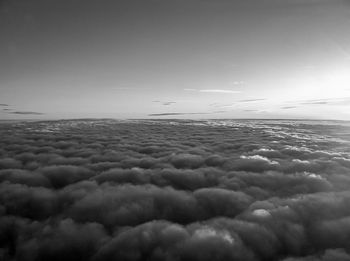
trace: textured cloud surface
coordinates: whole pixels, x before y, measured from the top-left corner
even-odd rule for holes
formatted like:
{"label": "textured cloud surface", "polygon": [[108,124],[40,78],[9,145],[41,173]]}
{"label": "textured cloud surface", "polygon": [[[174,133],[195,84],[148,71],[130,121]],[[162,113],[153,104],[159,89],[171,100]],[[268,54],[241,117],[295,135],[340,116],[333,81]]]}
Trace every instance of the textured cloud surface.
{"label": "textured cloud surface", "polygon": [[37,260],[193,260],[287,260],[350,260],[349,236],[350,232],[350,125],[345,122],[209,120],[205,121],[171,120],[118,121],[110,120],[72,120],[64,121],[13,123],[0,123],[0,260],[32,261]]}

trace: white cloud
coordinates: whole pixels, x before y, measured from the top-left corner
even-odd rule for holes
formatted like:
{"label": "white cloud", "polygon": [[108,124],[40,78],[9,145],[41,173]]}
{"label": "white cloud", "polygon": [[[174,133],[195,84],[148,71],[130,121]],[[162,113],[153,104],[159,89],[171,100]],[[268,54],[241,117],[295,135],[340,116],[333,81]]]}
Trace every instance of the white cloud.
{"label": "white cloud", "polygon": [[243,85],[247,83],[244,81],[234,81],[229,84],[236,85]]}
{"label": "white cloud", "polygon": [[241,93],[241,91],[233,90],[217,89],[202,89],[204,90],[199,90],[199,92],[212,93],[230,93],[234,94]]}
{"label": "white cloud", "polygon": [[227,231],[218,231],[212,228],[206,227],[205,228],[201,228],[196,230],[194,234],[194,237],[201,239],[205,239],[213,237],[215,237],[223,239],[223,240],[228,242],[231,244],[235,241]]}
{"label": "white cloud", "polygon": [[238,90],[221,89],[199,89],[187,88],[183,90],[186,91],[190,91],[206,93],[215,93],[232,94],[237,94],[242,92]]}
{"label": "white cloud", "polygon": [[265,209],[256,209],[251,213],[255,216],[262,217],[269,217],[272,215]]}
{"label": "white cloud", "polygon": [[308,164],[311,163],[307,160],[294,159],[291,161],[298,163],[304,164]]}
{"label": "white cloud", "polygon": [[264,161],[270,164],[274,165],[278,165],[279,163],[277,161],[273,161],[267,158],[260,155],[248,155],[250,156],[241,155],[240,158],[243,159],[247,159]]}

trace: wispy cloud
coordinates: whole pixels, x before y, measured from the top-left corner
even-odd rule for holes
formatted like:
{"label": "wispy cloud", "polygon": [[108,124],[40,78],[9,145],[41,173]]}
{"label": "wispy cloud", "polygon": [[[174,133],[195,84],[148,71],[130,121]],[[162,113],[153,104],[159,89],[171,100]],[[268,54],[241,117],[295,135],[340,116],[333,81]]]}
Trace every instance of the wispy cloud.
{"label": "wispy cloud", "polygon": [[311,100],[309,101],[308,101],[300,103],[300,104],[305,105],[314,105],[327,104],[330,102],[326,100]]}
{"label": "wispy cloud", "polygon": [[327,105],[325,104],[332,105],[350,105],[350,97],[346,97],[342,98],[336,98],[320,99],[306,100],[299,103],[299,104],[304,105]]}
{"label": "wispy cloud", "polygon": [[177,103],[175,102],[164,102],[163,105],[167,106],[173,104]]}
{"label": "wispy cloud", "polygon": [[256,112],[259,110],[253,109],[246,109],[242,111],[249,112]]}
{"label": "wispy cloud", "polygon": [[135,91],[144,90],[150,90],[154,88],[144,87],[114,87],[112,88],[111,89],[111,90],[122,91],[127,91],[131,90],[132,91],[137,90]]}
{"label": "wispy cloud", "polygon": [[239,102],[250,102],[263,101],[267,99],[264,98],[261,98],[257,99],[249,99],[239,100]]}
{"label": "wispy cloud", "polygon": [[218,111],[213,111],[212,114],[217,113],[225,113],[230,111],[224,110],[220,110]]}
{"label": "wispy cloud", "polygon": [[192,91],[204,93],[214,93],[231,94],[237,94],[242,92],[239,90],[220,89],[195,89],[187,88],[183,90],[188,91]]}
{"label": "wispy cloud", "polygon": [[6,107],[10,105],[7,104],[0,104],[0,106]]}
{"label": "wispy cloud", "polygon": [[173,116],[190,115],[207,115],[209,114],[224,113],[228,111],[220,110],[220,111],[206,112],[189,112],[185,113],[179,112],[160,113],[147,114],[149,115],[147,116]]}
{"label": "wispy cloud", "polygon": [[196,115],[207,114],[211,114],[209,113],[178,113],[174,112],[176,113],[160,113],[148,114],[148,116],[169,116],[184,115]]}
{"label": "wispy cloud", "polygon": [[240,93],[242,92],[237,90],[233,90],[217,89],[202,89],[204,90],[199,90],[199,92],[208,93],[219,93],[230,94],[228,93],[235,94]]}
{"label": "wispy cloud", "polygon": [[27,111],[14,111],[12,112],[12,111],[7,113],[11,114],[15,114],[26,115],[44,115],[44,113],[37,112]]}
{"label": "wispy cloud", "polygon": [[283,106],[285,107],[281,107],[281,109],[290,109],[297,108],[297,106]]}
{"label": "wispy cloud", "polygon": [[174,101],[161,101],[157,100],[152,102],[157,103],[161,103],[163,105],[167,106],[177,103]]}
{"label": "wispy cloud", "polygon": [[230,82],[230,84],[235,85],[244,85],[247,83],[244,81],[232,81],[234,82]]}

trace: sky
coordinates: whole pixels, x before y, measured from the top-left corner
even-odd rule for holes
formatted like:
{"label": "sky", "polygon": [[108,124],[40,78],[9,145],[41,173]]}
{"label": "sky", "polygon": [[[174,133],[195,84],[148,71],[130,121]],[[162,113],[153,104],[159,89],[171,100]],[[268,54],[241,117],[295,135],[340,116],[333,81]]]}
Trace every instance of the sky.
{"label": "sky", "polygon": [[0,5],[0,119],[123,118],[285,118],[350,120],[350,0],[156,0],[1,0]]}

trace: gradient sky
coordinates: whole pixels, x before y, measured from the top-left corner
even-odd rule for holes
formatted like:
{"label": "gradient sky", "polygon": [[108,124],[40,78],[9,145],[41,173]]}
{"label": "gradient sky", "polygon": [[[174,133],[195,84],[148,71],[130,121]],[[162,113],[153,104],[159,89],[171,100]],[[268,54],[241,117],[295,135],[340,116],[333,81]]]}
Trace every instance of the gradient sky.
{"label": "gradient sky", "polygon": [[344,0],[127,0],[1,0],[0,8],[0,119],[47,119],[93,117],[134,118],[301,118],[350,120],[350,1]]}

